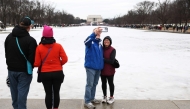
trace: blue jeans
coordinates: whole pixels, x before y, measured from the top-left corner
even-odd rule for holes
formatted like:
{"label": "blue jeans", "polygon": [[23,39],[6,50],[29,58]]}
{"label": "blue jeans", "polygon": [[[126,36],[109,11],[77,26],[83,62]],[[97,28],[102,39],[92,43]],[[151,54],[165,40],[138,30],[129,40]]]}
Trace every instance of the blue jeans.
{"label": "blue jeans", "polygon": [[28,92],[29,92],[30,84],[32,80],[32,75],[27,74],[26,72],[22,72],[8,71],[8,74],[10,82],[10,88],[12,99],[12,105],[14,109],[27,109],[26,104]]}
{"label": "blue jeans", "polygon": [[97,70],[86,68],[87,80],[87,82],[85,92],[85,103],[90,103],[93,99],[94,101],[96,91],[96,87],[98,83],[101,71],[102,70]]}

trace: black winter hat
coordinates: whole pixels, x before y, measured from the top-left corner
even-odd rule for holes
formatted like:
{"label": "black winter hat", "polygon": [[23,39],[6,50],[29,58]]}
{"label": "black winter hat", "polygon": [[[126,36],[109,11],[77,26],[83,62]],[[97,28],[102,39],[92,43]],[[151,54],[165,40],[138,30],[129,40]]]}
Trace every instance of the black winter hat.
{"label": "black winter hat", "polygon": [[25,17],[21,19],[20,24],[24,26],[30,26],[31,24],[31,19],[29,17]]}
{"label": "black winter hat", "polygon": [[104,45],[104,40],[107,39],[110,41],[110,47],[112,43],[112,40],[110,36],[106,36],[103,40],[103,47]]}

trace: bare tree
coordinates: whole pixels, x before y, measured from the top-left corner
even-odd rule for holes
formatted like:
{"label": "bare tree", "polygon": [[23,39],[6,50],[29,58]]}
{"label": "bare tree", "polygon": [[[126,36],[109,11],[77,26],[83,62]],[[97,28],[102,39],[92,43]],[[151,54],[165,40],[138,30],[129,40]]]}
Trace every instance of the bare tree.
{"label": "bare tree", "polygon": [[128,16],[127,14],[128,18],[128,23],[131,24],[139,24],[141,22],[137,20],[139,20],[137,16],[138,16],[138,12],[135,10],[131,10],[129,11],[128,12]]}
{"label": "bare tree", "polygon": [[2,21],[4,24],[5,26],[7,21],[6,22],[7,12],[8,8],[9,10],[11,0],[0,0],[0,8],[1,12],[0,10],[1,14]]}
{"label": "bare tree", "polygon": [[51,3],[50,5],[49,3],[46,7],[46,14],[45,12],[47,21],[46,23],[52,24],[54,19],[53,18],[55,7],[52,7]]}
{"label": "bare tree", "polygon": [[189,19],[190,15],[189,7],[190,9],[188,2],[190,1],[188,0],[177,0],[176,2],[180,3],[179,4],[180,9],[181,8],[182,17],[184,24],[185,22],[186,26]]}
{"label": "bare tree", "polygon": [[141,24],[145,24],[144,23],[148,16],[152,11],[152,10],[154,7],[154,2],[147,1],[143,1],[143,2],[138,3],[136,7],[136,11],[137,11],[139,17],[138,17],[140,21]]}
{"label": "bare tree", "polygon": [[55,11],[55,5],[54,7],[53,3],[47,3],[42,0],[21,0],[0,0],[0,20],[2,20],[4,24],[5,23],[14,24],[14,25],[19,23],[20,19],[23,17],[29,16],[31,19],[35,21],[35,23],[40,25],[47,24],[51,25],[54,24],[69,24],[74,23],[75,17],[71,14],[64,12],[66,11],[61,12],[58,10],[59,11]]}
{"label": "bare tree", "polygon": [[160,2],[158,3],[157,4],[158,7],[155,11],[155,13],[157,17],[160,21],[162,25],[163,28],[165,26],[163,25],[167,23],[167,22],[170,18],[170,8],[171,4],[170,6],[170,0],[166,0],[162,3],[161,4],[160,0],[157,0]]}

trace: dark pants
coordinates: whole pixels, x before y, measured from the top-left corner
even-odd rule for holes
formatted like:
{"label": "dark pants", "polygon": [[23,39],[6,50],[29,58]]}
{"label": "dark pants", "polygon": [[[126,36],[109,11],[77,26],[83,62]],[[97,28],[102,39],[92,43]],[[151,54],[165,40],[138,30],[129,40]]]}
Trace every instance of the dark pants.
{"label": "dark pants", "polygon": [[22,72],[8,71],[8,75],[10,82],[10,88],[12,100],[12,105],[14,109],[27,109],[26,103],[27,99],[28,91],[29,93],[30,84],[32,80],[32,75],[27,74],[27,72]]}
{"label": "dark pants", "polygon": [[102,89],[104,96],[107,96],[107,80],[109,85],[110,91],[110,97],[113,97],[114,91],[114,82],[113,84],[114,79],[114,75],[110,76],[107,76],[101,75],[102,87]]}
{"label": "dark pants", "polygon": [[[42,83],[44,87],[45,93],[46,93],[45,100],[46,107],[47,109],[51,109],[53,104],[54,108],[58,108],[59,106],[60,100],[60,96],[59,94],[61,85],[64,79],[64,76],[63,71],[59,71],[57,72],[41,73],[42,79]],[[51,97],[53,96],[54,98]],[[52,92],[53,90],[53,94]]]}

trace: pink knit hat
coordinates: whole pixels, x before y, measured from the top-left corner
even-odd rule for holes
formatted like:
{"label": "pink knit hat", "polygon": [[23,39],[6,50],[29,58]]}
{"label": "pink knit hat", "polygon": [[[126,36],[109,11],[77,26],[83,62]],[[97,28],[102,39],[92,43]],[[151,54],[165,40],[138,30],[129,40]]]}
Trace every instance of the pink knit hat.
{"label": "pink knit hat", "polygon": [[48,38],[53,37],[53,29],[50,27],[46,25],[44,25],[43,33],[42,36],[45,37],[50,37]]}

